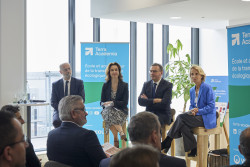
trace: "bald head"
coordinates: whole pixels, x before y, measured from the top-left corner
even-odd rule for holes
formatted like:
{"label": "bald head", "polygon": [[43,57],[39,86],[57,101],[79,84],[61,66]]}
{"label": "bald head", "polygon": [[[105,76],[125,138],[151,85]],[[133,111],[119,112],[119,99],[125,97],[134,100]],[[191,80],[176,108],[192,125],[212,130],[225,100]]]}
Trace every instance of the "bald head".
{"label": "bald head", "polygon": [[240,142],[239,149],[242,154],[243,154],[246,159],[249,159],[250,157],[250,141],[249,143],[250,139],[250,127],[247,128],[243,131],[242,132],[240,136]]}

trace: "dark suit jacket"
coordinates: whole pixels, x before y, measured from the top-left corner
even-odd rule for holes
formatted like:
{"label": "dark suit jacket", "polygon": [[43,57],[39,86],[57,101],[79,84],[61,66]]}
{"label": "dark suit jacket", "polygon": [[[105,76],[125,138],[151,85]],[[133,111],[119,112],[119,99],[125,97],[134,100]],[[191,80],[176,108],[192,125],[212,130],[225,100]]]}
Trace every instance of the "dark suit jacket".
{"label": "dark suit jacket", "polygon": [[80,127],[75,124],[71,122],[63,122],[61,126],[49,132],[47,142],[47,155],[49,160],[55,161],[75,167],[98,167],[101,160],[107,157],[104,152],[94,131],[90,130]]}
{"label": "dark suit jacket", "polygon": [[26,167],[41,167],[41,164],[39,160],[34,151],[33,145],[32,144],[29,138],[28,139],[29,146],[26,148]]}
{"label": "dark suit jacket", "polygon": [[[158,116],[161,123],[162,124],[170,124],[171,122],[171,115],[170,110],[171,110],[170,106],[172,97],[172,90],[173,84],[169,82],[162,78],[157,88],[155,95],[155,97],[153,98],[152,96],[153,82],[152,80],[149,81],[144,83],[142,90],[138,98],[139,105],[142,106],[146,106],[146,111],[149,111],[154,113]],[[162,98],[162,102],[160,103],[155,103],[154,105],[153,101],[154,98]],[[144,99],[140,97],[143,93],[144,94],[148,97],[148,99]]]}
{"label": "dark suit jacket", "polygon": [[[169,156],[162,154],[160,156],[159,166],[162,167],[186,167],[186,163],[185,160]],[[99,167],[108,167],[110,163],[111,158],[110,160],[110,158],[105,158],[107,159],[103,159],[100,163]]]}
{"label": "dark suit jacket", "polygon": [[[128,101],[128,84],[120,80],[119,79],[118,86],[115,100],[113,100],[114,104],[114,107],[121,110],[122,111],[127,115],[128,113],[128,107],[127,109]],[[111,80],[109,80],[109,81],[103,84],[101,96],[101,102],[111,101]]]}
{"label": "dark suit jacket", "polygon": [[[55,112],[53,118],[53,124],[56,128],[58,126],[55,126],[55,122],[60,122],[59,125],[60,127],[61,122],[59,118],[58,111],[58,105],[60,101],[64,96],[64,86],[63,79],[60,79],[52,84],[52,89],[51,102],[51,106],[54,108]],[[82,97],[85,102],[85,97],[84,86],[83,81],[75,78],[73,77],[71,77],[70,90],[70,95],[78,95]]]}

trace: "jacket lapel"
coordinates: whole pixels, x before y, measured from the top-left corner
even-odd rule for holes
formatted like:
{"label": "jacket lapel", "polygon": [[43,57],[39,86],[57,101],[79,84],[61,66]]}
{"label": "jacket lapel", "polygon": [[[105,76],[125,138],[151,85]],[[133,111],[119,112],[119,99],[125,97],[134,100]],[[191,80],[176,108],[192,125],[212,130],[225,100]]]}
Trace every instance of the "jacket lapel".
{"label": "jacket lapel", "polygon": [[123,90],[123,85],[120,80],[118,83],[118,86],[116,94],[116,99],[117,101],[118,95],[120,95],[122,90]]}
{"label": "jacket lapel", "polygon": [[75,86],[76,82],[74,77],[73,79],[71,76],[70,89],[70,95],[76,94],[74,88],[76,88],[76,84]]}
{"label": "jacket lapel", "polygon": [[[199,104],[199,102],[203,89],[203,87],[204,85],[202,81],[199,91],[199,92],[197,104]],[[197,105],[197,107],[198,107],[198,106]]]}
{"label": "jacket lapel", "polygon": [[59,88],[58,86],[59,90],[60,97],[64,97],[64,83],[62,78],[59,82]]}
{"label": "jacket lapel", "polygon": [[[163,78],[161,78],[161,80],[157,88],[155,93],[155,97],[156,97],[159,91],[159,89],[160,91],[163,84]],[[153,81],[152,83],[152,91],[153,89]]]}

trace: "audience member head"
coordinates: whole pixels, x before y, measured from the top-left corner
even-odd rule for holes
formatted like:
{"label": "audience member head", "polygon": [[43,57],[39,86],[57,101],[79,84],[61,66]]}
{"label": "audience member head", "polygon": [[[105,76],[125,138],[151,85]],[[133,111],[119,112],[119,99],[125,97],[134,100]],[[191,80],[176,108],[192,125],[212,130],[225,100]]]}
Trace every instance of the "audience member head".
{"label": "audience member head", "polygon": [[19,106],[7,105],[3,106],[1,109],[1,111],[6,112],[8,112],[14,114],[17,120],[22,124],[26,123],[25,122],[21,115]]}
{"label": "audience member head", "polygon": [[110,163],[110,167],[159,167],[159,163],[160,155],[159,150],[156,149],[149,145],[137,145],[130,148],[126,148],[122,150],[113,156]]}
{"label": "audience member head", "polygon": [[134,144],[140,143],[143,144],[150,144],[156,148],[160,150],[161,150],[161,138],[160,127],[161,129],[160,123],[157,116],[155,114],[148,112],[144,111],[137,114],[132,117],[128,126],[128,131],[130,138],[131,142]]}
{"label": "audience member head", "polygon": [[192,67],[190,69],[190,79],[191,77],[191,70],[195,70],[200,74],[202,78],[201,79],[202,82],[205,82],[206,75],[201,67],[197,65],[192,65]]}
{"label": "audience member head", "polygon": [[62,63],[64,64],[60,64],[59,68],[60,66],[60,72],[63,76],[64,80],[69,80],[71,77],[72,71],[71,67],[69,63]]}
{"label": "audience member head", "polygon": [[87,121],[86,116],[88,115],[85,109],[85,105],[84,105],[82,97],[78,95],[69,95],[71,96],[66,96],[60,100],[58,107],[59,112],[59,116],[62,121],[71,121],[79,125],[80,126],[82,126],[87,123]]}
{"label": "audience member head", "polygon": [[20,122],[13,116],[15,115],[8,112],[0,112],[0,167],[25,167],[26,157],[26,149],[28,146],[28,144],[25,139]]}
{"label": "audience member head", "polygon": [[239,150],[242,155],[247,159],[250,159],[250,127],[247,128],[243,131],[242,132],[240,135],[240,141]]}
{"label": "audience member head", "polygon": [[[115,76],[118,75],[118,79],[121,80],[123,80],[123,76],[121,72],[121,66],[116,62],[112,62],[114,63],[110,63],[107,67],[105,71],[106,75],[106,76],[105,80],[108,81],[113,77],[117,77]],[[117,74],[118,73],[113,73],[115,75],[112,75],[112,72],[113,72],[116,71],[119,73]]]}
{"label": "audience member head", "polygon": [[158,82],[161,78],[163,73],[163,69],[162,65],[161,65],[157,63],[153,63],[155,64],[152,64],[149,73],[150,71],[150,75],[151,79],[155,82]]}

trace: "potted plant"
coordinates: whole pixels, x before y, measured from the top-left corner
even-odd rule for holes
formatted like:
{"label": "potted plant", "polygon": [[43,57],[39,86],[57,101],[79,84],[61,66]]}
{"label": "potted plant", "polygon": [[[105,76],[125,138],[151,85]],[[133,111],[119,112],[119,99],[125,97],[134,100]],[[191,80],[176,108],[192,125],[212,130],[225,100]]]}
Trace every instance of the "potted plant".
{"label": "potted plant", "polygon": [[[173,59],[173,61],[169,61],[169,62],[166,66],[166,73],[170,73],[169,74],[166,79],[172,83],[173,83],[172,99],[176,98],[176,99],[182,96],[183,96],[184,100],[184,104],[182,112],[186,112],[186,105],[188,101],[190,98],[190,94],[189,92],[190,88],[194,86],[194,83],[191,82],[189,76],[189,72],[192,65],[191,64],[191,59],[189,54],[184,55],[180,55],[180,51],[182,50],[183,46],[179,38],[176,42],[176,46],[174,46],[170,43],[167,48],[167,52],[170,56],[170,60]],[[182,156],[185,155],[183,143],[183,138],[178,138],[180,139],[176,139],[176,155]]]}
{"label": "potted plant", "polygon": [[186,106],[187,102],[190,98],[190,96],[189,92],[190,88],[194,86],[194,83],[191,82],[189,78],[189,71],[192,65],[191,64],[191,59],[189,54],[184,55],[182,56],[179,54],[183,47],[183,46],[179,38],[176,42],[176,47],[175,47],[170,43],[167,48],[167,52],[170,56],[170,60],[173,58],[175,60],[171,61],[169,61],[167,65],[166,66],[166,72],[170,73],[167,77],[167,80],[174,84],[173,85],[172,98],[178,98],[182,96],[183,94],[184,101],[183,112],[187,111],[186,110]]}

